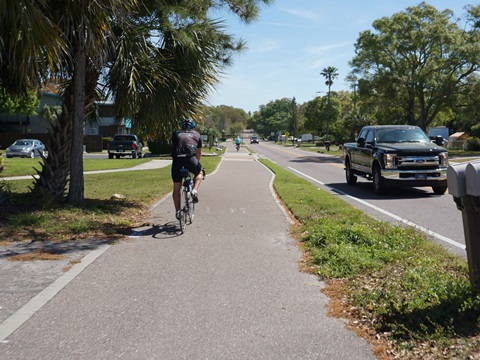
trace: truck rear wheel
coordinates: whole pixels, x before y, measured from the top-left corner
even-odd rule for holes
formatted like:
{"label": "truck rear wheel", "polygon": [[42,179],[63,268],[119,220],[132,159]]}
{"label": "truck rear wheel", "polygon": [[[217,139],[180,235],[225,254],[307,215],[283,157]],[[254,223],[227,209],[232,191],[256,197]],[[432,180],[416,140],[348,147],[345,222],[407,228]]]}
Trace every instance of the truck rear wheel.
{"label": "truck rear wheel", "polygon": [[111,153],[109,153],[108,156],[109,159],[113,159],[114,155]]}
{"label": "truck rear wheel", "polygon": [[357,183],[357,176],[354,175],[350,165],[350,161],[347,159],[345,163],[345,170],[346,180],[347,184],[352,185],[353,185]]}
{"label": "truck rear wheel", "polygon": [[381,175],[381,171],[379,166],[377,165],[373,167],[373,184],[374,192],[379,195],[385,193],[386,187],[384,179]]}

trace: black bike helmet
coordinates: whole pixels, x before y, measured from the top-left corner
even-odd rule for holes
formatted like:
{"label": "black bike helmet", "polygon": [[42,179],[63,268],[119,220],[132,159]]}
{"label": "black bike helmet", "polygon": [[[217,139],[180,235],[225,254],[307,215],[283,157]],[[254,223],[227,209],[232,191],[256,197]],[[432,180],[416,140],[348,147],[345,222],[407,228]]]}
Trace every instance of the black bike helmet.
{"label": "black bike helmet", "polygon": [[195,128],[196,124],[195,123],[192,119],[184,119],[181,125],[182,128],[187,129],[187,128],[191,129]]}

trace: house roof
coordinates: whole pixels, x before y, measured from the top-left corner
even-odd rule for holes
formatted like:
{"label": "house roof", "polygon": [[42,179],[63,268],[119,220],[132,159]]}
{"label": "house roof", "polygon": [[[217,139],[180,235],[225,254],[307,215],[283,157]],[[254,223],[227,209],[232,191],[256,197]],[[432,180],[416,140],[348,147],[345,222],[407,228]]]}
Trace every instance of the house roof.
{"label": "house roof", "polygon": [[449,138],[458,139],[463,138],[461,137],[466,137],[467,135],[467,133],[463,132],[457,132],[449,136]]}

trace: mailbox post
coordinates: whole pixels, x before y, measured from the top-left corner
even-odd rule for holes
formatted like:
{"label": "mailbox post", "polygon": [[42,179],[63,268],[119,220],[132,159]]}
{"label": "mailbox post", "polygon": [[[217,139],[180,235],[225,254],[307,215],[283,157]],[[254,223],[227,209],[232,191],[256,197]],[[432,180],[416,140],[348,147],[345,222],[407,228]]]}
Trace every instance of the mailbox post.
{"label": "mailbox post", "polygon": [[448,191],[453,197],[458,209],[462,211],[462,215],[469,272],[470,281],[472,286],[475,290],[480,290],[480,162],[476,163],[472,163],[455,165],[450,165],[447,170]]}

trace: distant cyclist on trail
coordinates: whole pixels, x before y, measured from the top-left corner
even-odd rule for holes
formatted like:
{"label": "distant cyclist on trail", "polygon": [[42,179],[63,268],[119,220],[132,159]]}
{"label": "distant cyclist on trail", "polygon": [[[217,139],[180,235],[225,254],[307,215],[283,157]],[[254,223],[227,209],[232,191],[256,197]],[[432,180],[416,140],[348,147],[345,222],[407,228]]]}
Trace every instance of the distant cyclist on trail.
{"label": "distant cyclist on trail", "polygon": [[196,125],[194,121],[190,119],[185,119],[181,125],[181,129],[173,132],[172,137],[172,160],[171,176],[174,184],[172,196],[176,212],[176,218],[179,219],[180,215],[180,193],[182,182],[182,176],[180,170],[183,167],[194,174],[194,187],[191,193],[193,202],[198,202],[198,195],[197,191],[203,178],[202,167],[199,161],[201,157],[202,149],[202,141],[199,133],[194,129]]}
{"label": "distant cyclist on trail", "polygon": [[241,142],[241,139],[238,135],[235,140],[236,147],[237,151],[239,150]]}

